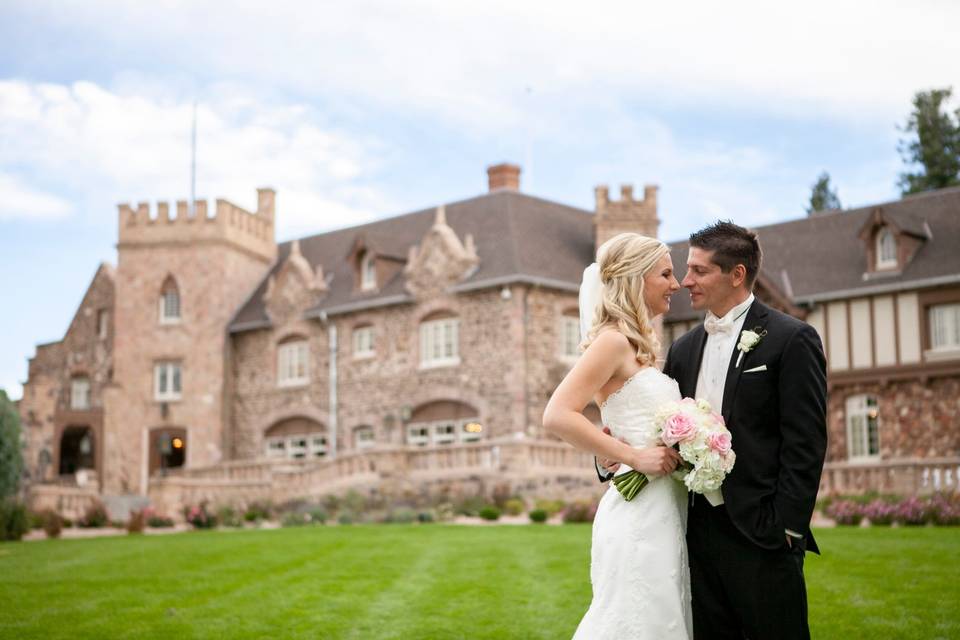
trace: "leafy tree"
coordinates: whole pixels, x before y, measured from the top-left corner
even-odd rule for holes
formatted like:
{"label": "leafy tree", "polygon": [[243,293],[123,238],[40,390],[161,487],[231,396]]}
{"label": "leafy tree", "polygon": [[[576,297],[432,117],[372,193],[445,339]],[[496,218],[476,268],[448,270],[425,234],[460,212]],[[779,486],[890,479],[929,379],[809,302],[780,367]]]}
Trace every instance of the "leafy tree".
{"label": "leafy tree", "polygon": [[16,495],[23,467],[20,437],[20,421],[17,409],[4,390],[0,388],[0,499]]}
{"label": "leafy tree", "polygon": [[831,188],[829,173],[825,171],[820,174],[812,189],[809,204],[806,210],[808,214],[820,211],[840,209],[842,206],[836,190]]}
{"label": "leafy tree", "polygon": [[913,101],[913,111],[902,129],[909,137],[901,140],[898,149],[906,165],[921,165],[922,171],[918,173],[900,173],[899,185],[903,195],[951,186],[960,184],[960,107],[951,115],[944,106],[952,94],[952,88],[916,92]]}

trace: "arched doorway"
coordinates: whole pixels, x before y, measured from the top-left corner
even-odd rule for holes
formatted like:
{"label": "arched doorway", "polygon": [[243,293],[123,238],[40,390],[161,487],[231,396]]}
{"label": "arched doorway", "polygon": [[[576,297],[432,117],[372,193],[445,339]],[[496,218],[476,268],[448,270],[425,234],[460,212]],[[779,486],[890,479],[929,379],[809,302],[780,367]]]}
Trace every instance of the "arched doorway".
{"label": "arched doorway", "polygon": [[407,425],[406,440],[407,444],[419,446],[436,445],[445,445],[480,441],[483,436],[483,426],[479,419],[479,412],[472,406],[462,402],[453,400],[439,400],[422,404],[412,412],[410,421]]}
{"label": "arched doorway", "polygon": [[95,469],[94,436],[93,429],[88,426],[68,426],[63,431],[60,439],[59,454],[59,475],[71,475],[82,469]]}
{"label": "arched doorway", "polygon": [[264,452],[267,457],[297,459],[322,458],[328,455],[328,442],[326,426],[318,421],[302,416],[296,416],[279,421],[267,429],[264,435]]}
{"label": "arched doorway", "polygon": [[149,473],[152,474],[158,471],[162,474],[168,470],[183,467],[186,461],[187,445],[187,432],[186,428],[168,427],[151,429],[149,436],[150,441]]}

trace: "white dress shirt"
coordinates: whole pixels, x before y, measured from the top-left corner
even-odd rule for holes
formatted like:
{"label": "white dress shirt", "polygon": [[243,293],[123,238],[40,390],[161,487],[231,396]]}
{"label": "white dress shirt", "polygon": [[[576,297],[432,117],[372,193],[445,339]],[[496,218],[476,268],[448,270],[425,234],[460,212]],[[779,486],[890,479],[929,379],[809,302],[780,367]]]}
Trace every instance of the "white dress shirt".
{"label": "white dress shirt", "polygon": [[[718,318],[708,310],[704,323],[709,335],[706,342],[697,381],[695,398],[707,400],[717,413],[721,413],[726,377],[730,362],[748,311],[755,299],[752,293],[746,300],[729,310],[723,318]],[[716,506],[724,503],[722,494],[719,489],[704,494],[710,504]]]}

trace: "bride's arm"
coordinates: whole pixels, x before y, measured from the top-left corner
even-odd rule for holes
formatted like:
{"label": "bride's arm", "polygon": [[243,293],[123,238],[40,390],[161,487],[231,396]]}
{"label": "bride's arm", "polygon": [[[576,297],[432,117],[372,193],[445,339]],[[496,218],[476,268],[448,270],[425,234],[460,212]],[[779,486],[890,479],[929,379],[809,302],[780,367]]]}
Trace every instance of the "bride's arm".
{"label": "bride's arm", "polygon": [[618,370],[635,352],[626,337],[615,331],[604,331],[591,344],[554,392],[543,414],[544,429],[577,447],[599,457],[622,461],[632,468],[650,475],[672,472],[678,460],[676,451],[666,447],[654,447],[646,449],[636,449],[598,430],[581,412],[601,388],[616,374]]}

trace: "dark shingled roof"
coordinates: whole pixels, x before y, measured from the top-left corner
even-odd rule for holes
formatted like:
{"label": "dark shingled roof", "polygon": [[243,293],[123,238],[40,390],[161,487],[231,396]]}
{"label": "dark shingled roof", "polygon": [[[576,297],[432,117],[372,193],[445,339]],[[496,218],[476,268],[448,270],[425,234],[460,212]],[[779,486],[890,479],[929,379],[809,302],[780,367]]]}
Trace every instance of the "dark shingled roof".
{"label": "dark shingled roof", "polygon": [[[467,279],[456,286],[459,290],[525,280],[577,291],[584,266],[593,260],[593,216],[591,212],[512,191],[503,190],[445,205],[446,221],[463,243],[467,234],[473,235],[480,261],[477,270]],[[351,309],[412,300],[405,290],[402,270],[375,292],[355,291],[353,266],[347,259],[358,237],[376,253],[406,259],[410,245],[418,245],[435,220],[436,208],[430,208],[362,225],[299,239],[301,253],[314,268],[321,263],[331,289],[308,315],[335,313]],[[232,332],[269,325],[262,298],[266,288],[266,277],[230,324]],[[275,273],[289,254],[291,243],[287,242],[278,246],[278,259],[270,273]]]}
{"label": "dark shingled roof", "polygon": [[[910,196],[897,201],[850,210],[830,212],[757,228],[764,252],[763,275],[797,304],[913,286],[920,281],[960,279],[960,187]],[[472,233],[480,260],[478,270],[456,287],[460,290],[526,280],[576,292],[584,267],[593,260],[593,213],[506,189],[446,205],[446,220],[461,240]],[[361,293],[354,290],[353,265],[346,259],[360,236],[377,254],[405,258],[411,245],[419,244],[436,217],[434,207],[358,226],[299,239],[302,254],[314,268],[321,263],[331,286],[329,292],[309,314],[345,312],[352,309],[412,301],[405,290],[402,270],[377,292]],[[911,235],[927,238],[902,272],[864,278],[867,269],[865,247],[857,235],[871,214],[878,209],[892,222]],[[266,287],[266,277],[230,324],[231,332],[269,326],[262,299]],[[692,319],[699,315],[689,307],[688,295],[675,296],[668,320]],[[685,271],[687,241],[670,243],[679,279]],[[278,246],[278,260],[271,273],[276,271],[290,252],[290,242]]]}

